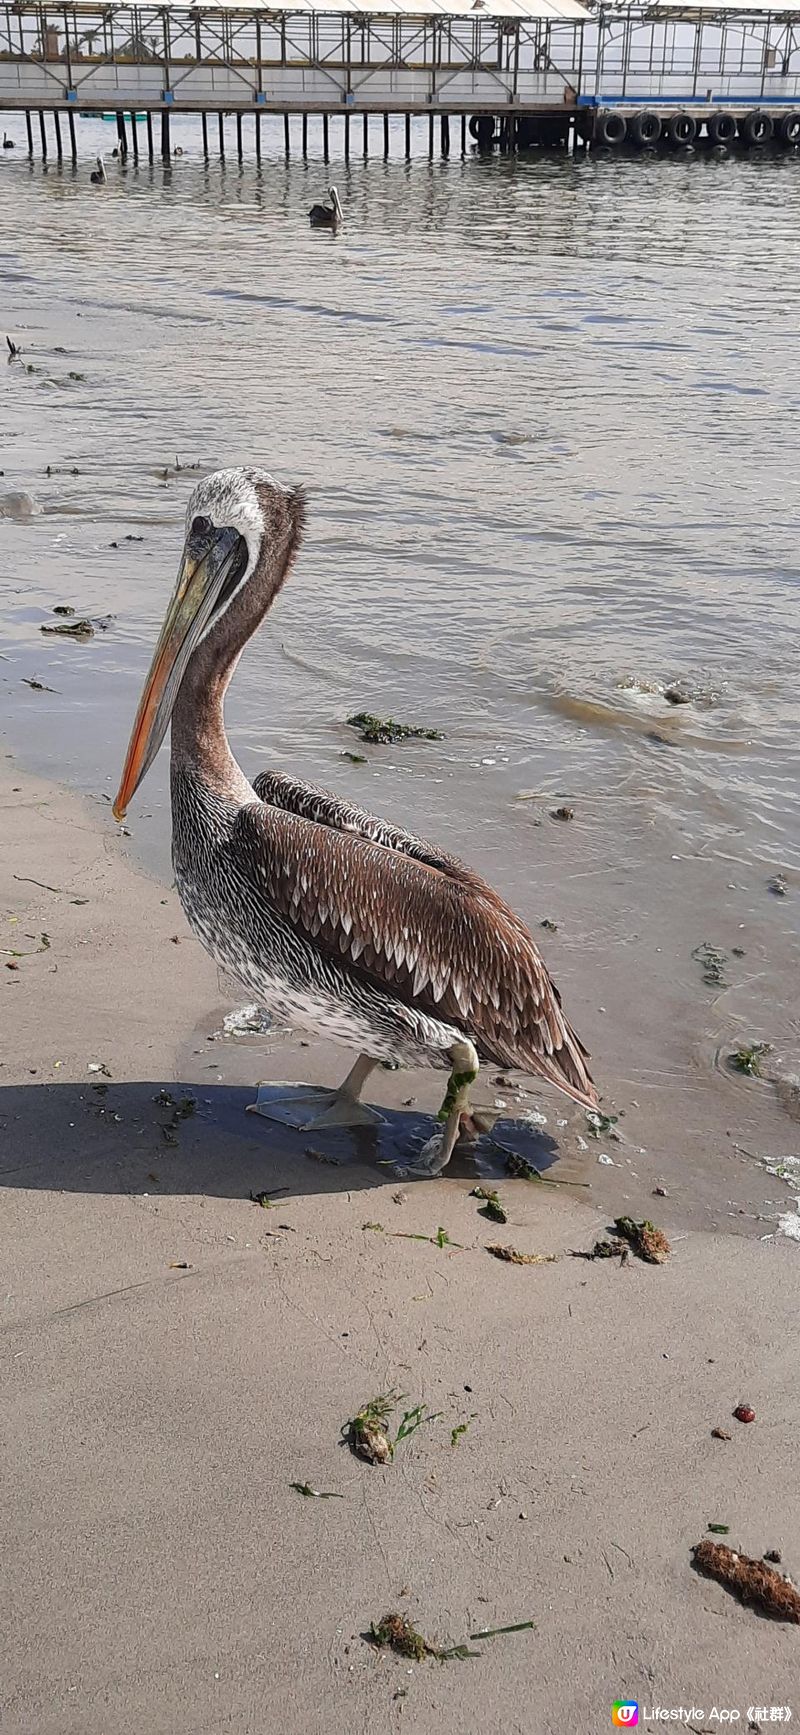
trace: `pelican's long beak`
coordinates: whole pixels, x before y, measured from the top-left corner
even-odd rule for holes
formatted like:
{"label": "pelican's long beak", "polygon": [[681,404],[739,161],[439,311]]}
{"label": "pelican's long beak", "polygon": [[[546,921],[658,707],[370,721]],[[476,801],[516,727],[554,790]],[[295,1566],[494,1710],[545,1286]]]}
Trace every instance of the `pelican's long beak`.
{"label": "pelican's long beak", "polygon": [[210,526],[201,538],[190,534],[184,547],[180,569],[136,714],[119,789],[112,810],[116,820],[123,820],[130,800],[153,762],[164,737],[188,662],[212,615],[228,578],[235,568],[243,543],[239,531]]}

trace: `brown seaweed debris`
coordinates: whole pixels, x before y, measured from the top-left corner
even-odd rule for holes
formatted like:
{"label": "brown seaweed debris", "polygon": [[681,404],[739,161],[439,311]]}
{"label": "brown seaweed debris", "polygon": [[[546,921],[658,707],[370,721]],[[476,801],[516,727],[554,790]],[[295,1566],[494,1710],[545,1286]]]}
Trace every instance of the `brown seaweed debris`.
{"label": "brown seaweed debris", "polygon": [[90,620],[84,618],[77,620],[67,620],[51,624],[41,624],[40,629],[43,633],[47,634],[80,638],[89,638],[94,636],[95,628]]}
{"label": "brown seaweed debris", "polygon": [[672,1250],[665,1235],[650,1220],[644,1220],[638,1223],[630,1217],[625,1216],[615,1219],[614,1228],[619,1236],[628,1242],[634,1253],[645,1262],[654,1263],[664,1263]]}
{"label": "brown seaweed debris", "polygon": [[603,1238],[596,1241],[590,1250],[571,1250],[571,1256],[591,1261],[619,1257],[623,1262],[627,1259],[630,1245],[618,1238],[610,1239]]}
{"label": "brown seaweed debris", "polygon": [[443,1649],[429,1643],[404,1615],[395,1612],[385,1614],[379,1622],[371,1624],[368,1637],[373,1644],[381,1648],[389,1648],[405,1658],[419,1662],[429,1656],[439,1661],[460,1660],[481,1655],[464,1645],[458,1645]]}
{"label": "brown seaweed debris", "polygon": [[486,1249],[494,1258],[517,1265],[535,1265],[556,1262],[558,1256],[554,1254],[524,1254],[509,1246],[504,1246],[497,1244],[490,1244]]}
{"label": "brown seaweed debris", "polygon": [[753,1559],[737,1552],[725,1544],[703,1540],[692,1548],[693,1563],[697,1570],[721,1583],[744,1603],[757,1607],[774,1618],[800,1624],[800,1594],[792,1583],[764,1561]]}
{"label": "brown seaweed debris", "polygon": [[353,1453],[370,1464],[384,1464],[393,1460],[394,1448],[388,1434],[388,1423],[393,1411],[401,1399],[398,1393],[390,1392],[369,1400],[345,1426],[343,1431]]}

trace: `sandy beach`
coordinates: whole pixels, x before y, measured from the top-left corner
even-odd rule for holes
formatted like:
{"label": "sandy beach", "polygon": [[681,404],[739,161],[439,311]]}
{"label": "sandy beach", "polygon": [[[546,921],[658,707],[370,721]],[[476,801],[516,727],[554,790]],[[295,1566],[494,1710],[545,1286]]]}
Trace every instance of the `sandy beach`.
{"label": "sandy beach", "polygon": [[[781,1235],[689,1229],[669,1195],[650,1202],[674,1249],[665,1266],[575,1259],[628,1204],[628,1177],[600,1169],[592,1189],[503,1182],[508,1226],[483,1221],[465,1164],[441,1180],[404,1185],[358,1151],[336,1166],[306,1154],[308,1141],[243,1112],[259,1076],[332,1077],[340,1057],[321,1048],[211,1039],[236,1001],[189,935],[171,889],[133,869],[106,808],[32,779],[7,755],[2,768],[3,1047],[1,1081],[5,1643],[0,1705],[3,1735],[154,1735],[368,1730],[550,1732],[606,1730],[614,1700],[697,1710],[696,1728],[714,1730],[713,1711],[790,1705],[798,1682],[798,1628],[765,1619],[692,1570],[691,1549],[715,1522],[750,1556],[778,1549],[787,1572],[800,1574],[800,1533],[791,1470],[798,1423],[797,1245]],[[423,1403],[427,1419],[384,1466],[360,1463],[342,1442],[342,1427],[371,1396],[407,1393],[396,1414]],[[369,1626],[391,1610],[405,1611],[433,1645],[460,1646],[476,1631],[533,1620],[533,1629],[471,1642],[468,1660],[408,1662],[368,1643]],[[516,1268],[486,1253],[498,1239],[557,1262]],[[409,1081],[382,1075],[380,1101],[404,1101]],[[749,1427],[731,1418],[742,1399],[757,1412]],[[342,1497],[323,1501],[298,1494],[293,1482]],[[434,1107],[438,1081],[426,1079],[419,1102]]]}

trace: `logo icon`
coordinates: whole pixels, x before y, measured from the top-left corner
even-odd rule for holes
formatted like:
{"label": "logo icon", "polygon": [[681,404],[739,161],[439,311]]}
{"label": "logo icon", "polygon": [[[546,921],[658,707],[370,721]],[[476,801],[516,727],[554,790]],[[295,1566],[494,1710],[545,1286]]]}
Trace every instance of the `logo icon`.
{"label": "logo icon", "polygon": [[615,1727],[629,1729],[638,1726],[638,1705],[635,1701],[615,1701],[612,1707],[612,1725]]}

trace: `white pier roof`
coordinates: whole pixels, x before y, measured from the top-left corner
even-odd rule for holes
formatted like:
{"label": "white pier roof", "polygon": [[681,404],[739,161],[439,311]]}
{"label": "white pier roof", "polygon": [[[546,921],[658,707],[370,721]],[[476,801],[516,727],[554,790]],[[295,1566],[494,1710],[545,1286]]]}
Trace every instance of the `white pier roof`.
{"label": "white pier roof", "polygon": [[473,0],[392,0],[286,0],[283,4],[275,0],[208,0],[193,4],[191,0],[169,0],[160,10],[185,12],[189,10],[209,14],[231,11],[253,16],[259,14],[320,14],[415,18],[434,17],[464,20],[483,17],[575,23],[587,22],[593,14],[580,0]]}

